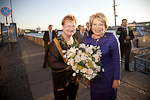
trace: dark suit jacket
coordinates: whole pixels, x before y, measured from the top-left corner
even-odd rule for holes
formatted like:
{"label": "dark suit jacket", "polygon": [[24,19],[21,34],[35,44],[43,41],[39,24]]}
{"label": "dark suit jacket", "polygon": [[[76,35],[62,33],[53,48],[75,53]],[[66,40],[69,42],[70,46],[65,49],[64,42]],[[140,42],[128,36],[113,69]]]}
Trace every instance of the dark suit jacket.
{"label": "dark suit jacket", "polygon": [[84,32],[84,36],[82,38],[80,31],[77,31],[75,34],[75,38],[79,43],[79,44],[83,43],[83,40],[85,36],[88,36],[88,33],[86,32]]}
{"label": "dark suit jacket", "polygon": [[88,33],[87,31],[87,27],[85,30],[88,34],[88,35],[93,34],[93,33],[90,27],[90,31]]}
{"label": "dark suit jacket", "polygon": [[[49,46],[48,44],[49,40],[50,42],[49,35],[49,31],[46,31],[44,34],[43,39],[44,43],[44,47],[47,49],[49,49],[50,44]],[[52,33],[52,39],[53,39],[58,36],[56,34],[53,30]]]}
{"label": "dark suit jacket", "polygon": [[[124,40],[125,40],[127,35],[127,31],[122,27],[119,27],[117,30],[117,35],[121,35],[119,36],[120,46],[121,47],[123,47],[125,43],[124,44]],[[132,30],[129,28],[128,28],[130,39],[129,38],[130,48],[131,46],[131,40],[134,39],[134,35]]]}

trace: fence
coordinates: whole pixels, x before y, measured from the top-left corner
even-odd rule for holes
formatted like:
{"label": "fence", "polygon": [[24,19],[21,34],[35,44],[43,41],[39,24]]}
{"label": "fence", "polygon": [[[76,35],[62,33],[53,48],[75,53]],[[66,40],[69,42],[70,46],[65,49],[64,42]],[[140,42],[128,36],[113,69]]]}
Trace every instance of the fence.
{"label": "fence", "polygon": [[139,71],[143,72],[147,74],[150,74],[150,53],[145,53],[147,54],[143,54],[135,56],[134,57],[134,69],[135,71]]}
{"label": "fence", "polygon": [[132,57],[134,55],[133,59],[134,57],[134,69],[135,71],[139,71],[147,74],[150,74],[150,47],[143,47],[145,48],[140,48],[132,50],[131,53]]}

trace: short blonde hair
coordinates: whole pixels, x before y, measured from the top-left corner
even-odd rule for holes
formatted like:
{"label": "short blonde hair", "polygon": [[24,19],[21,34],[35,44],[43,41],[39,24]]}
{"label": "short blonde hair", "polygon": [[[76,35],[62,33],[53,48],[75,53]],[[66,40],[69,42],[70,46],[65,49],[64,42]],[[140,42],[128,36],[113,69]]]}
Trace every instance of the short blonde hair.
{"label": "short blonde hair", "polygon": [[93,20],[96,18],[98,18],[99,21],[103,22],[105,26],[105,30],[107,30],[108,26],[107,24],[107,20],[106,16],[102,13],[95,13],[97,14],[92,14],[94,15],[90,16],[89,20],[90,26],[92,29]]}
{"label": "short blonde hair", "polygon": [[62,21],[62,25],[65,25],[66,20],[75,21],[75,25],[77,25],[77,21],[74,15],[68,14],[70,15],[65,16]]}

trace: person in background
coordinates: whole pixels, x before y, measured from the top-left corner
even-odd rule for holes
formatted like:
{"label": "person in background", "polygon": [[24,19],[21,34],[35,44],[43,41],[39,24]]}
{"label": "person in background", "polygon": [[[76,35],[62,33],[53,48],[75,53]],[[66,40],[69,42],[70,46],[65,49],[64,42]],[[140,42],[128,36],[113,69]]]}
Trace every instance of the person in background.
{"label": "person in background", "polygon": [[57,38],[58,35],[58,30],[56,28],[55,31],[54,31],[56,35]]}
{"label": "person in background", "polygon": [[85,32],[84,26],[81,26],[80,31],[77,31],[75,34],[75,38],[79,43],[79,44],[83,43],[83,38],[86,36],[88,36],[88,34],[89,33]]}
{"label": "person in background", "polygon": [[47,66],[48,57],[49,49],[50,45],[54,38],[54,37],[58,37],[57,36],[52,30],[52,27],[54,26],[50,25],[48,27],[49,31],[46,31],[44,34],[43,38],[45,51],[44,62],[42,68],[46,68]]}
{"label": "person in background", "polygon": [[[83,42],[87,45],[100,46],[100,49],[102,53],[102,56],[100,60],[104,69],[104,72],[100,71],[102,72],[98,73],[102,76],[100,77],[97,76],[94,80],[90,82],[91,100],[114,100],[116,99],[117,89],[119,87],[120,81],[120,71],[121,61],[119,45],[117,38],[111,33],[105,33],[108,27],[107,23],[107,19],[103,13],[96,13],[96,14],[91,15],[89,20],[91,29],[93,33],[88,36],[84,38]],[[102,70],[101,68],[100,70]]]}
{"label": "person in background", "polygon": [[75,16],[71,15],[68,15],[63,18],[62,23],[63,33],[56,38],[54,40],[51,44],[50,47],[50,56],[49,54],[50,60],[49,59],[52,70],[53,84],[54,89],[53,87],[54,92],[55,100],[68,100],[67,97],[68,95],[69,100],[76,100],[77,92],[79,84],[77,77],[74,77],[72,76],[73,72],[68,66],[66,63],[66,58],[65,60],[64,55],[62,51],[62,50],[66,50],[70,48],[72,44],[76,44],[78,42],[74,40],[72,36],[74,35],[75,31],[75,30],[77,23]]}
{"label": "person in background", "polygon": [[89,22],[86,23],[86,27],[85,31],[89,34],[93,34],[92,30],[90,29]]}
{"label": "person in background", "polygon": [[131,46],[131,40],[135,39],[134,38],[134,35],[132,29],[128,28],[127,25],[127,19],[123,19],[122,21],[121,28],[120,26],[117,30],[117,35],[119,35],[120,46],[121,52],[121,57],[122,59],[125,54],[125,71],[131,71],[132,73],[132,71],[129,67],[129,61],[131,49],[132,44]]}
{"label": "person in background", "polygon": [[139,46],[138,45],[139,41],[137,37],[135,38],[135,42],[137,49]]}
{"label": "person in background", "polygon": [[78,25],[77,29],[76,27],[76,31],[80,31],[81,27],[81,25]]}

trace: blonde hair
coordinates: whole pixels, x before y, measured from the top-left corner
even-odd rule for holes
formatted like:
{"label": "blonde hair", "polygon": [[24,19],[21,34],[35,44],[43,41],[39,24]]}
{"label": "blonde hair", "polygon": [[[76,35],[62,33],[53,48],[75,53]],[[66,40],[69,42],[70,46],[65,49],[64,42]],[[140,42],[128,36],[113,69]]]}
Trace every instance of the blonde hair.
{"label": "blonde hair", "polygon": [[74,15],[68,14],[70,15],[65,16],[62,21],[62,25],[65,25],[66,20],[73,21],[75,21],[75,25],[77,25],[77,21]]}
{"label": "blonde hair", "polygon": [[105,26],[105,30],[107,30],[108,26],[107,24],[107,20],[106,16],[102,13],[95,13],[97,14],[92,14],[94,15],[90,16],[89,20],[90,26],[92,29],[93,20],[96,18],[98,18],[99,21],[103,22]]}

